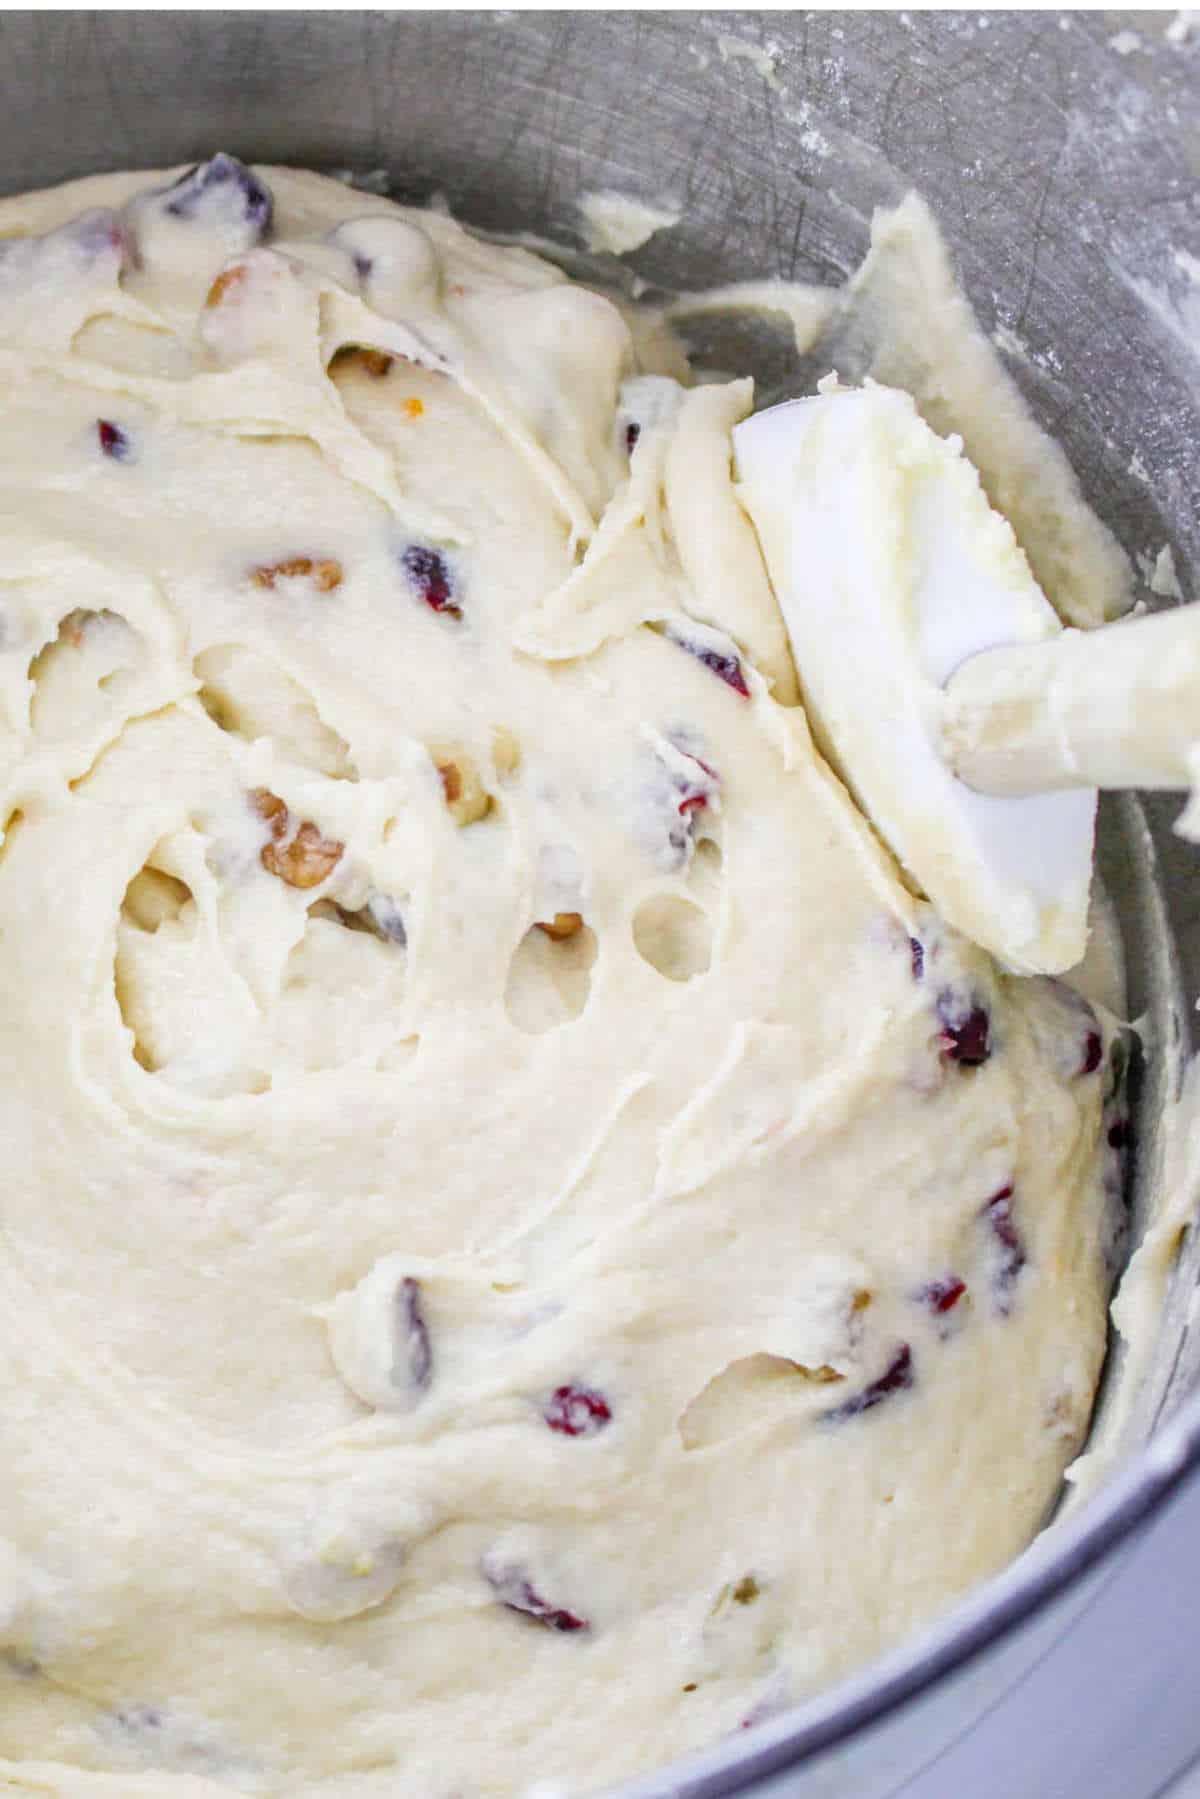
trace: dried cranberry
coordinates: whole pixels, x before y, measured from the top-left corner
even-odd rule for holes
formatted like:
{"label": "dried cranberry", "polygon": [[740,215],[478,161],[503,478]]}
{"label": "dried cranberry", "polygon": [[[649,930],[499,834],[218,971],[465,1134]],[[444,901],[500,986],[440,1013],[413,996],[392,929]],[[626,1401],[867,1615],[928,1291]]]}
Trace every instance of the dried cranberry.
{"label": "dried cranberry", "polygon": [[573,1437],[594,1435],[605,1427],[612,1419],[611,1408],[603,1395],[593,1389],[567,1384],[556,1389],[544,1411],[545,1422],[551,1430]]}
{"label": "dried cranberry", "polygon": [[1082,1063],[1078,1071],[1080,1076],[1090,1075],[1099,1068],[1103,1059],[1103,1041],[1099,1032],[1090,1031],[1086,1038]]}
{"label": "dried cranberry", "polygon": [[626,425],[625,432],[625,446],[627,454],[631,455],[640,437],[642,427],[636,422],[631,422]]}
{"label": "dried cranberry", "polygon": [[397,1347],[396,1366],[418,1390],[430,1386],[433,1365],[430,1338],[422,1307],[420,1282],[412,1277],[405,1277],[398,1285],[394,1300]]}
{"label": "dried cranberry", "polygon": [[1014,1251],[1020,1248],[1020,1242],[1012,1217],[1012,1201],[1015,1189],[1010,1183],[996,1192],[985,1204],[984,1213],[995,1236],[1007,1248]]}
{"label": "dried cranberry", "polygon": [[136,250],[127,227],[111,210],[101,208],[90,210],[50,235],[51,239],[72,241],[89,262],[115,254],[121,268],[137,262]]}
{"label": "dried cranberry", "polygon": [[101,419],[97,421],[97,436],[103,453],[117,461],[124,461],[128,459],[131,451],[131,440],[123,429],[109,420]]}
{"label": "dried cranberry", "polygon": [[441,552],[424,546],[412,545],[405,550],[401,559],[405,573],[423,601],[435,612],[456,618],[462,618],[462,609],[455,597],[449,567]]}
{"label": "dried cranberry", "polygon": [[716,675],[742,697],[749,697],[749,690],[740,659],[734,654],[721,651],[694,641],[682,635],[670,631],[669,640],[683,649]]}
{"label": "dried cranberry", "polygon": [[942,1027],[940,1037],[942,1052],[947,1059],[965,1068],[976,1068],[987,1062],[992,1052],[989,1014],[983,1006],[973,999],[964,1007],[952,992],[945,992],[937,1000],[937,1015]]}
{"label": "dried cranberry", "polygon": [[919,981],[923,978],[924,968],[924,945],[917,939],[910,936],[909,941],[912,974],[914,981]]}
{"label": "dried cranberry", "polygon": [[949,1274],[926,1283],[915,1296],[921,1303],[937,1314],[949,1313],[966,1292],[966,1283],[957,1275]]}
{"label": "dried cranberry", "polygon": [[684,752],[702,773],[703,779],[700,775],[691,779],[684,775],[676,775],[676,784],[680,797],[677,802],[677,810],[680,816],[687,818],[689,814],[700,812],[707,807],[720,784],[720,778],[710,764],[688,752]]}
{"label": "dried cranberry", "polygon": [[481,1570],[500,1603],[508,1609],[527,1617],[545,1628],[562,1633],[571,1633],[590,1629],[589,1621],[566,1608],[554,1606],[540,1594],[525,1571],[517,1566],[500,1564],[486,1557]]}
{"label": "dried cranberry", "polygon": [[910,1346],[904,1343],[896,1351],[884,1372],[874,1381],[839,1405],[828,1410],[820,1416],[823,1423],[840,1423],[871,1409],[898,1392],[911,1388],[914,1383],[914,1373]]}
{"label": "dried cranberry", "polygon": [[224,153],[218,153],[212,159],[189,170],[167,191],[166,212],[173,216],[184,219],[203,217],[239,228],[245,248],[262,240],[272,223],[273,201],[270,192],[244,164]]}
{"label": "dried cranberry", "polygon": [[985,1203],[981,1214],[1001,1252],[992,1277],[992,1284],[998,1310],[1006,1315],[1011,1309],[1011,1291],[1027,1260],[1026,1250],[1013,1215],[1014,1187],[1010,1184],[1000,1189]]}

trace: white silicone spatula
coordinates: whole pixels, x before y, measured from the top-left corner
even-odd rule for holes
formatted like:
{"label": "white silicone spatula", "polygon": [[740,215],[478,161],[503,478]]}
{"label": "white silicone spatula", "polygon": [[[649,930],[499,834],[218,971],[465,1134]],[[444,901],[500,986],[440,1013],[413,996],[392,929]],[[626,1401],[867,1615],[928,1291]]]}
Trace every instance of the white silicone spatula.
{"label": "white silicone spatula", "polygon": [[1032,646],[1007,646],[975,654],[949,679],[942,731],[942,751],[957,774],[972,786],[991,793],[1019,794],[1069,787],[1182,789],[1189,787],[1188,753],[1200,739],[1200,606],[1190,605],[1120,621],[1088,632],[1068,629],[1052,641]]}
{"label": "white silicone spatula", "polygon": [[733,431],[739,495],[756,528],[791,641],[810,722],[826,753],[909,874],[947,919],[1017,970],[1058,972],[1075,965],[1085,948],[1096,788],[1190,785],[1186,754],[1200,736],[1200,609],[1184,608],[1087,632],[1065,631],[1036,583],[1008,525],[990,506],[958,440],[940,438],[924,424],[906,393],[877,386],[849,390],[828,383],[820,394],[755,415]]}

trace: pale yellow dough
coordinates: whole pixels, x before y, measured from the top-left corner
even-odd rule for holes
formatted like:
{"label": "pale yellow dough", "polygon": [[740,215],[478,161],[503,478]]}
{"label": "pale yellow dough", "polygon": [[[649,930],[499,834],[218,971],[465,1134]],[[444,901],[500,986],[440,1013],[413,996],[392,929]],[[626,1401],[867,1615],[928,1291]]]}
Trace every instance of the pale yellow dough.
{"label": "pale yellow dough", "polygon": [[[729,429],[753,404],[748,382],[685,396],[673,360],[637,364],[621,312],[527,252],[481,245],[454,224],[305,174],[268,169],[276,228],[253,248],[226,184],[178,218],[159,175],[115,176],[0,205],[0,235],[63,233],[0,258],[0,640],[2,1281],[0,1459],[0,1787],[23,1794],[507,1797],[547,1779],[586,1792],[736,1731],[893,1646],[1029,1541],[1083,1438],[1104,1343],[1112,1227],[1098,1146],[1107,1067],[1083,1073],[1090,1022],[1056,984],[1007,978],[918,904],[807,736],[779,614],[729,477]],[[969,1001],[989,1013],[991,1059],[973,1070],[953,1060],[942,1027]],[[549,1428],[560,1387],[587,1387],[610,1414],[590,1435]],[[437,551],[458,615],[428,605],[413,551]],[[1023,1267],[986,1207],[1006,1188]],[[924,1289],[955,1274],[967,1291],[942,1313]],[[88,207],[123,208],[122,223],[69,224]]]}

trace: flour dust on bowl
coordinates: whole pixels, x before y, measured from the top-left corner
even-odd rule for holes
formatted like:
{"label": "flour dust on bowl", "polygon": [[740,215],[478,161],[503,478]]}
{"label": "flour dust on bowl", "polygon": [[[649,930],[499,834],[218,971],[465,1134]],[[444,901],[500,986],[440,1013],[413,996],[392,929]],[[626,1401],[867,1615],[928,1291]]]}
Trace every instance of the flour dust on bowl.
{"label": "flour dust on bowl", "polygon": [[[1186,594],[1195,556],[1195,256],[1179,191],[1197,121],[1187,23],[1119,55],[1107,18],[534,16],[3,22],[15,86],[0,222],[1,479],[6,487],[0,952],[11,959],[4,1050],[7,1490],[0,1512],[0,1760],[13,1791],[175,1794],[887,1794],[991,1699],[1104,1576],[1105,1559],[1194,1460],[1189,1001],[1197,993],[1191,812],[1169,794],[1104,796],[1088,895],[1092,792],[963,800],[861,759],[884,727],[909,767],[957,659],[988,646],[979,593],[1008,595],[1012,642],[1038,644]],[[811,394],[829,374],[791,513],[740,449],[752,409]],[[805,638],[804,581],[857,619],[869,716],[846,710]],[[858,599],[872,582],[919,681],[897,700]]]}

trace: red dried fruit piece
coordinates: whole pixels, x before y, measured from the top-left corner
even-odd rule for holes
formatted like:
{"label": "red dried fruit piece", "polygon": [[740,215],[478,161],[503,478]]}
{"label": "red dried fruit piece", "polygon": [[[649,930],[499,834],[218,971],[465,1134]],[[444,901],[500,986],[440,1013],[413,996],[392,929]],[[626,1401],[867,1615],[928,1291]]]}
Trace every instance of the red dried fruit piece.
{"label": "red dried fruit piece", "polygon": [[742,1730],[750,1729],[777,1716],[788,1707],[788,1700],[784,1692],[776,1685],[774,1689],[765,1693],[740,1720],[738,1728]]}
{"label": "red dried fruit piece", "polygon": [[440,551],[423,546],[411,545],[403,553],[401,561],[407,577],[423,601],[435,612],[459,619],[463,616],[461,607],[456,600],[448,564]]}
{"label": "red dried fruit piece", "polygon": [[927,1283],[918,1290],[916,1299],[936,1314],[944,1314],[952,1310],[967,1290],[965,1282],[957,1275],[949,1274]]}
{"label": "red dried fruit piece", "polygon": [[631,455],[640,437],[642,427],[636,422],[629,422],[625,428],[625,446],[627,454]]}
{"label": "red dried fruit piece", "polygon": [[714,793],[720,787],[720,779],[715,770],[700,758],[685,752],[707,779],[696,778],[692,780],[683,775],[676,776],[676,786],[681,796],[677,803],[677,812],[686,818],[689,814],[700,811],[707,807]]}
{"label": "red dried fruit piece", "polygon": [[941,1027],[940,1040],[943,1056],[965,1068],[976,1068],[987,1062],[992,1052],[989,1013],[979,1002],[973,999],[964,1006],[951,991],[939,995],[936,1008]]}
{"label": "red dried fruit piece", "polygon": [[985,1204],[984,1213],[997,1239],[1007,1248],[1014,1251],[1020,1248],[1020,1241],[1012,1220],[1012,1201],[1015,1189],[1010,1183],[1000,1190]]}
{"label": "red dried fruit piece", "polygon": [[505,1608],[527,1617],[545,1628],[562,1633],[570,1633],[590,1630],[589,1621],[566,1608],[554,1606],[538,1592],[525,1570],[512,1564],[500,1564],[490,1558],[484,1558],[482,1573],[499,1601]]}
{"label": "red dried fruit piece", "polygon": [[840,1404],[821,1414],[821,1422],[827,1424],[841,1423],[873,1408],[895,1394],[912,1387],[915,1377],[910,1345],[904,1344],[899,1346],[883,1373],[867,1386]]}
{"label": "red dried fruit piece", "polygon": [[919,981],[923,978],[924,968],[924,945],[917,939],[910,936],[909,941],[912,974],[914,981]]}
{"label": "red dried fruit piece", "polygon": [[247,167],[223,152],[187,171],[166,191],[166,212],[178,218],[202,220],[226,229],[235,228],[241,232],[247,247],[262,240],[272,224],[273,203],[270,191]]}
{"label": "red dried fruit piece", "polygon": [[555,1390],[543,1414],[546,1423],[551,1430],[573,1437],[596,1435],[611,1421],[612,1413],[607,1400],[596,1390],[567,1384]]}
{"label": "red dried fruit piece", "polygon": [[664,832],[672,866],[681,866],[687,861],[694,843],[698,817],[706,808],[717,806],[721,783],[718,773],[692,749],[693,734],[682,730],[667,739],[683,761],[682,767],[672,758],[663,757],[658,761],[652,787],[648,783],[646,797],[654,809],[654,854],[660,854],[659,831]]}
{"label": "red dried fruit piece", "polygon": [[999,1247],[1001,1253],[992,1277],[992,1285],[998,1311],[1006,1315],[1011,1311],[1011,1291],[1027,1261],[1027,1254],[1013,1215],[1014,1187],[1010,1184],[1002,1188],[988,1200],[982,1209],[981,1215]]}
{"label": "red dried fruit piece", "polygon": [[[106,275],[117,280],[125,268],[136,263],[136,250],[128,230],[110,208],[92,208],[45,235],[6,237],[0,240],[0,259],[11,272],[18,272],[23,284],[36,286],[46,278],[57,283],[62,278],[64,253],[70,266],[94,279]],[[106,262],[114,266],[106,271],[102,267]]]}
{"label": "red dried fruit piece", "polygon": [[101,419],[97,421],[97,434],[99,443],[103,453],[117,461],[127,461],[131,451],[131,441],[123,429],[109,420]]}
{"label": "red dried fruit piece", "polygon": [[418,1389],[425,1389],[431,1384],[433,1363],[430,1337],[421,1302],[421,1283],[413,1277],[404,1277],[398,1285],[394,1300],[396,1351],[394,1371]]}
{"label": "red dried fruit piece", "polygon": [[750,693],[740,659],[731,652],[723,652],[697,642],[674,632],[667,632],[668,639],[691,655],[704,666],[712,671],[741,697],[749,697]]}
{"label": "red dried fruit piece", "polygon": [[51,238],[60,241],[68,236],[89,261],[115,252],[121,268],[137,262],[136,249],[126,224],[112,210],[100,208],[88,211],[56,232],[49,234]]}
{"label": "red dried fruit piece", "polygon": [[1086,1037],[1082,1062],[1078,1072],[1080,1076],[1090,1075],[1099,1068],[1103,1059],[1103,1041],[1099,1032],[1089,1031]]}

